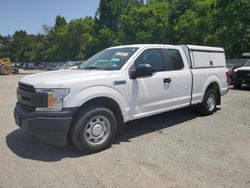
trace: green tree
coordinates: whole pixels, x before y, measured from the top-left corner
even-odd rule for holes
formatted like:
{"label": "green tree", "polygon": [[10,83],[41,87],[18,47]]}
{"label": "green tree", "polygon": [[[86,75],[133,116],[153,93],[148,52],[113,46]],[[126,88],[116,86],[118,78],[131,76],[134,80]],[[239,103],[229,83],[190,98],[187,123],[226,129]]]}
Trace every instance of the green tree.
{"label": "green tree", "polygon": [[66,25],[67,25],[67,23],[64,17],[63,17],[59,15],[56,17],[54,29],[60,28]]}
{"label": "green tree", "polygon": [[133,43],[164,43],[166,40],[166,32],[168,25],[168,13],[169,11],[167,2],[157,2],[153,3],[151,2],[141,7],[137,7],[132,4],[128,5],[125,12],[121,17],[119,21],[119,25],[121,41],[126,44]]}
{"label": "green tree", "polygon": [[13,35],[11,41],[12,39],[11,45],[9,51],[10,49],[10,56],[12,57],[12,61],[26,61],[26,53],[29,47],[29,40],[28,36],[26,32],[22,30],[18,31],[16,31]]}
{"label": "green tree", "polygon": [[118,31],[118,29],[117,25],[121,15],[125,12],[126,6],[127,8],[128,4],[132,4],[135,6],[139,7],[144,5],[144,1],[142,0],[100,0],[99,7],[96,14],[99,19],[98,20],[98,24],[102,27],[106,27],[113,31]]}
{"label": "green tree", "polygon": [[1,36],[0,34],[0,58],[10,57],[10,53],[11,41],[11,36],[9,35],[5,37],[6,36]]}
{"label": "green tree", "polygon": [[31,35],[21,30],[16,32],[11,36],[0,36],[0,58],[7,57],[11,57],[12,61],[34,62],[45,61],[57,61],[80,60],[86,59],[102,49],[115,45],[137,43],[168,43],[172,44],[185,43],[204,45],[220,46],[225,48],[228,57],[240,57],[243,52],[249,51],[250,47],[250,5],[249,0],[147,0],[146,3],[142,0],[100,0],[99,7],[95,18],[88,17],[71,20],[68,24],[63,16],[56,16],[54,26],[43,25],[42,28],[45,34]]}
{"label": "green tree", "polygon": [[167,1],[169,5],[169,26],[167,29],[167,43],[174,44],[179,43],[179,39],[177,35],[176,34],[175,28],[181,16],[188,10],[192,9],[192,8],[194,4],[194,0],[167,0]]}
{"label": "green tree", "polygon": [[199,0],[195,0],[197,1],[193,4],[191,9],[187,9],[179,18],[174,27],[174,30],[176,34],[176,37],[179,43],[186,43],[204,45],[209,44],[208,40],[207,42],[207,37],[210,35],[211,31],[212,20],[214,13],[214,8],[216,4],[216,0],[205,0],[207,1]]}
{"label": "green tree", "polygon": [[217,0],[216,8],[216,12],[213,18],[212,33],[208,39],[211,44],[221,46],[225,48],[227,53],[227,56],[232,58],[241,57],[243,52],[249,52],[250,46],[250,5],[249,0],[232,0],[228,1],[224,0]]}

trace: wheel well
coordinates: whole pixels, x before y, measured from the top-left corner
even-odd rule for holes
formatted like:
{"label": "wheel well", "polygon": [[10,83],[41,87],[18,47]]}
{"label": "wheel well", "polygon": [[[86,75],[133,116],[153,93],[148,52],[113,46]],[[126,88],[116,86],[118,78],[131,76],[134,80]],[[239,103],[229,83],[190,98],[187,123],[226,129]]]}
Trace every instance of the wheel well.
{"label": "wheel well", "polygon": [[217,104],[220,105],[221,103],[221,99],[220,88],[217,82],[212,82],[212,84],[211,82],[207,88],[207,89],[211,88],[209,89],[215,89],[213,90],[217,91],[217,96],[218,96],[217,100]]}
{"label": "wheel well", "polygon": [[122,112],[118,103],[114,100],[110,98],[106,97],[98,97],[93,99],[92,99],[86,102],[80,106],[75,114],[76,114],[81,110],[89,106],[96,105],[108,108],[109,109],[113,112],[117,119],[118,127],[118,129],[122,128],[123,124],[123,117]]}

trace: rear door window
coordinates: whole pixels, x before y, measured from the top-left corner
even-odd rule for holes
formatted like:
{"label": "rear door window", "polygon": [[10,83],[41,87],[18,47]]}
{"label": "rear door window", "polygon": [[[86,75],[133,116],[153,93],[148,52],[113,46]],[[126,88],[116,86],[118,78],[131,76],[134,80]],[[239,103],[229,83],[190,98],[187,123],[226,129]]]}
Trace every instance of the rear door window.
{"label": "rear door window", "polygon": [[180,50],[174,49],[168,49],[167,52],[168,59],[171,61],[173,71],[174,70],[180,70],[184,68],[184,65],[182,57],[179,51]]}

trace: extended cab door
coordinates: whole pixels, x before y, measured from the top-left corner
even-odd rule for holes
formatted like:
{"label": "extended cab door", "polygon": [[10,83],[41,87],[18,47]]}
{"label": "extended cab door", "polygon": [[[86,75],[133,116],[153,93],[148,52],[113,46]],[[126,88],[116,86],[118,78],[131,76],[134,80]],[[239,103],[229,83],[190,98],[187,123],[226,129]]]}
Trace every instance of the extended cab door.
{"label": "extended cab door", "polygon": [[165,111],[171,107],[172,89],[173,89],[171,81],[172,81],[172,72],[170,71],[170,67],[164,56],[162,49],[151,48],[153,49],[148,49],[144,50],[138,58],[134,62],[133,68],[136,69],[137,66],[141,64],[150,64],[153,70],[153,75],[149,77],[143,77],[135,79],[131,79],[130,85],[130,89],[132,94],[131,99],[131,105],[130,111],[131,119],[134,119],[154,114]]}
{"label": "extended cab door", "polygon": [[165,57],[169,60],[169,61],[171,65],[172,79],[172,83],[171,81],[172,87],[172,93],[173,91],[172,98],[172,107],[173,109],[191,105],[190,104],[191,99],[192,81],[192,74],[188,65],[188,63],[185,54],[181,51],[177,49],[163,49]]}

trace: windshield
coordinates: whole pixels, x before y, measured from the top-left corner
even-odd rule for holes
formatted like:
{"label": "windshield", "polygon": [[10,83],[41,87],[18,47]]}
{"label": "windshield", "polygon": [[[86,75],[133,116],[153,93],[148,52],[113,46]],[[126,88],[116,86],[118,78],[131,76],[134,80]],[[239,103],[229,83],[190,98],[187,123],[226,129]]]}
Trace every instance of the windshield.
{"label": "windshield", "polygon": [[139,48],[125,47],[124,48],[108,49],[102,51],[92,57],[80,65],[79,66],[80,69],[90,69],[109,70],[120,70],[122,67],[127,61],[138,49]]}

